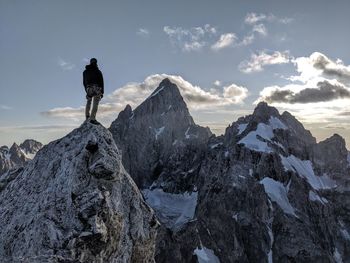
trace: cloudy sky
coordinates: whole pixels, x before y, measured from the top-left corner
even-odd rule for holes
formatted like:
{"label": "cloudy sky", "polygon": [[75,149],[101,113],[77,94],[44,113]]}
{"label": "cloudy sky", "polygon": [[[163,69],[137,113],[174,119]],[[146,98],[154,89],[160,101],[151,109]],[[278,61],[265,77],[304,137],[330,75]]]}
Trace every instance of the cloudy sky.
{"label": "cloudy sky", "polygon": [[210,0],[186,1],[182,0],[114,1],[63,0],[59,1],[33,0],[0,0],[0,145],[20,142],[27,138],[33,138],[45,143],[64,135],[82,122],[85,97],[82,81],[82,72],[89,57],[96,57],[105,79],[105,94],[97,117],[108,127],[127,103],[136,106],[153,91],[162,78],[168,77],[178,85],[197,124],[209,126],[217,135],[240,116],[250,114],[257,102],[263,100],[277,107],[280,111],[289,110],[320,140],[337,133],[341,134],[350,146],[350,54],[349,49],[350,1],[310,0],[306,1],[260,0],[226,0],[214,1]]}

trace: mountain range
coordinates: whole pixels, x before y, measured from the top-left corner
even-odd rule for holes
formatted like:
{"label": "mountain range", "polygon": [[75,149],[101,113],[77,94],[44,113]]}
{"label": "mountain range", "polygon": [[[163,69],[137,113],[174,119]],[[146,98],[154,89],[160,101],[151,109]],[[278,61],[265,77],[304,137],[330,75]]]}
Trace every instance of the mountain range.
{"label": "mountain range", "polygon": [[[1,261],[38,262],[213,262],[350,262],[350,176],[349,155],[343,138],[336,134],[319,143],[302,124],[288,112],[279,113],[277,109],[263,102],[259,103],[252,114],[240,118],[228,127],[223,135],[217,136],[211,133],[209,128],[196,125],[177,86],[165,78],[149,97],[133,110],[128,104],[108,129],[90,124],[86,122],[66,136],[45,146],[21,169],[11,170],[0,177],[0,216],[0,257]],[[9,151],[2,148],[1,158],[7,160]]]}

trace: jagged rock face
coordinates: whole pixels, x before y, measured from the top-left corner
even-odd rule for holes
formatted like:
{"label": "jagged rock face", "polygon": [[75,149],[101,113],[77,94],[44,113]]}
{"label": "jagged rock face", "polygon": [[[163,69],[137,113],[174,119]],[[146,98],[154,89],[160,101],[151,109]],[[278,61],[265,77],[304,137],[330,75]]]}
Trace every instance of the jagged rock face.
{"label": "jagged rock face", "polygon": [[18,168],[24,166],[26,162],[32,159],[35,155],[42,147],[41,143],[34,140],[26,140],[19,146],[15,143],[9,148],[5,146],[0,147],[0,175],[1,175],[14,168]]}
{"label": "jagged rock face", "polygon": [[0,198],[1,202],[0,211],[0,262],[153,262],[157,222],[152,211],[145,203],[138,189],[121,164],[121,157],[110,133],[103,127],[86,123],[63,138],[46,145],[27,166],[7,179],[0,189]]}
{"label": "jagged rock face", "polygon": [[110,130],[117,145],[122,150],[123,162],[126,169],[131,175],[140,188],[144,188],[148,186],[157,179],[162,182],[165,188],[166,181],[171,182],[167,187],[169,191],[182,191],[191,185],[186,179],[184,184],[183,180],[188,174],[189,170],[198,168],[201,159],[208,139],[211,134],[210,130],[199,126],[195,124],[179,91],[178,87],[167,79],[164,79],[156,90],[142,103],[133,111],[129,105],[120,113],[118,117],[111,125]]}
{"label": "jagged rock face", "polygon": [[345,145],[345,140],[339,135],[336,134],[331,137],[315,145],[312,150],[313,157],[313,161],[316,167],[321,172],[326,173],[331,175],[337,179],[341,179],[348,174],[346,172],[349,166],[348,161],[348,152]]}
{"label": "jagged rock face", "polygon": [[[343,142],[338,136],[317,144],[315,140],[294,117],[287,113],[280,115],[277,110],[264,103],[258,105],[253,114],[240,119],[227,129],[224,136],[211,139],[208,144],[208,153],[202,164],[198,184],[199,191],[196,212],[198,235],[203,247],[212,250],[221,262],[339,262],[349,259],[350,244],[349,203],[339,201],[343,198],[349,199],[349,189],[339,188],[340,181],[336,180],[336,170],[328,169],[327,175],[319,169],[314,169],[317,165],[312,159],[325,162],[326,166],[338,159],[341,165],[346,159],[347,152]],[[349,180],[349,169],[341,171],[343,180]]]}
{"label": "jagged rock face", "polygon": [[[128,156],[123,160],[132,172],[135,179],[140,180],[140,175],[150,174],[148,183],[137,181],[143,189],[153,181],[151,188],[142,190],[146,200],[153,208],[162,224],[157,239],[156,262],[234,262],[345,262],[350,256],[350,203],[340,201],[344,199],[349,200],[349,170],[347,160],[347,151],[343,140],[336,136],[318,144],[311,133],[305,129],[299,121],[288,112],[281,114],[274,108],[262,102],[257,106],[252,115],[241,118],[227,128],[223,136],[206,136],[204,141],[194,141],[195,148],[177,147],[176,139],[180,141],[186,127],[192,123],[187,113],[178,115],[182,117],[173,122],[174,116],[166,111],[166,103],[158,97],[166,90],[168,81],[160,85],[150,97],[134,111],[129,106],[122,112],[110,128],[117,143]],[[175,138],[164,132],[168,130],[180,136]],[[156,128],[152,134],[152,128]]]}

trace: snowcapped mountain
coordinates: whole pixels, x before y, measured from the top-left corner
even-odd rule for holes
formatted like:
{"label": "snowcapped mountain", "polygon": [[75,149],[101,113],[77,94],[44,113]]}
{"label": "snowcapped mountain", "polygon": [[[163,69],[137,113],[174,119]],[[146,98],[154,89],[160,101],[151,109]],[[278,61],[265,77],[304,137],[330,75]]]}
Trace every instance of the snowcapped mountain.
{"label": "snowcapped mountain", "polygon": [[0,211],[0,262],[152,262],[154,257],[154,246],[157,223],[152,210],[145,204],[141,194],[133,181],[125,171],[121,163],[121,156],[108,130],[101,126],[85,123],[63,138],[50,143],[39,150],[33,160],[20,170],[5,175],[0,182],[0,198],[1,202]]}
{"label": "snowcapped mountain", "polygon": [[278,110],[261,102],[251,115],[240,118],[228,127],[224,135],[218,136],[211,135],[207,129],[195,125],[176,86],[166,79],[159,86],[134,112],[128,105],[110,128],[117,145],[122,150],[123,160],[128,170],[141,189],[148,204],[153,207],[162,225],[158,232],[156,255],[156,262],[346,262],[350,255],[350,202],[343,200],[350,200],[348,153],[345,147],[345,141],[338,134],[318,144],[312,135],[297,119],[287,112],[280,114]]}
{"label": "snowcapped mountain", "polygon": [[34,140],[26,140],[18,146],[15,142],[10,148],[4,146],[0,147],[0,176],[11,169],[21,167],[28,161],[34,158],[35,154],[41,149],[43,145],[41,143]]}

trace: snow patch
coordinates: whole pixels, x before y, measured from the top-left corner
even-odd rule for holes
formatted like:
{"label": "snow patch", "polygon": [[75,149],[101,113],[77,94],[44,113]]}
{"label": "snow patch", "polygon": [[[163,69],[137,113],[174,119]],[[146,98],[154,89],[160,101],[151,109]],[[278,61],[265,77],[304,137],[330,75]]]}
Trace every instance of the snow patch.
{"label": "snow patch", "polygon": [[319,202],[322,204],[324,204],[328,203],[328,200],[325,198],[321,197],[316,193],[313,191],[309,191],[309,199],[310,201]]}
{"label": "snow patch", "polygon": [[234,213],[232,216],[233,219],[237,222],[238,222],[238,213]]}
{"label": "snow patch", "polygon": [[197,256],[198,260],[198,263],[220,263],[220,261],[216,255],[214,254],[213,250],[207,248],[203,246],[202,248],[198,248],[198,247],[195,249],[193,254]]}
{"label": "snow patch", "polygon": [[273,247],[274,237],[272,229],[272,226],[267,225],[269,237],[270,237],[270,249],[268,253],[268,263],[273,263],[273,253],[272,249]]}
{"label": "snow patch", "polygon": [[185,132],[185,137],[186,139],[190,139],[191,137],[198,138],[198,135],[193,134],[189,134],[189,132],[191,127],[189,126]]}
{"label": "snow patch", "polygon": [[259,123],[256,130],[252,131],[238,142],[243,144],[249,149],[261,152],[265,152],[269,153],[273,150],[268,146],[267,141],[268,141],[275,144],[280,147],[282,146],[278,143],[272,142],[271,140],[274,136],[274,135],[273,131],[277,129],[287,129],[287,128],[278,118],[274,117],[270,117],[269,122],[268,124],[263,123]]}
{"label": "snow patch", "polygon": [[10,161],[11,157],[11,154],[9,153],[5,153],[5,155],[4,156],[7,161]]}
{"label": "snow patch", "polygon": [[341,255],[336,247],[333,253],[333,257],[336,263],[343,263],[343,261]]}
{"label": "snow patch", "polygon": [[188,133],[190,129],[190,128],[189,126],[185,132],[185,137],[186,139],[190,139],[190,135]]}
{"label": "snow patch", "polygon": [[245,124],[240,124],[238,127],[238,135],[239,135],[243,132],[245,132],[243,131],[247,128],[248,124],[249,123],[243,123]]}
{"label": "snow patch", "polygon": [[164,87],[163,85],[159,90],[154,92],[155,93],[152,93],[150,97],[154,97],[155,96],[161,91],[165,88]]}
{"label": "snow patch", "polygon": [[287,190],[285,186],[280,182],[274,180],[274,179],[267,177],[266,177],[260,181],[260,184],[263,184],[265,191],[271,200],[277,203],[284,212],[284,213],[292,215],[296,217],[295,210],[290,203],[288,198],[287,195]]}
{"label": "snow patch", "polygon": [[164,126],[157,129],[155,129],[155,139],[158,140],[158,138],[162,133],[164,131],[165,127]]}
{"label": "snow patch", "polygon": [[336,187],[336,183],[326,175],[320,176],[316,176],[313,169],[312,164],[310,160],[301,160],[293,155],[291,155],[287,157],[280,155],[285,171],[292,171],[298,173],[301,177],[305,178],[312,187],[317,190],[320,189],[327,189],[331,188]]}
{"label": "snow patch", "polygon": [[349,240],[350,240],[350,235],[346,228],[345,229],[345,224],[341,221],[339,222],[341,229],[340,227],[340,231],[344,239]]}
{"label": "snow patch", "polygon": [[178,230],[185,224],[190,221],[194,218],[195,211],[197,204],[198,193],[197,192],[178,194],[167,193],[162,190],[158,188],[153,190],[146,189],[142,191],[143,194],[148,205],[150,205],[156,212],[161,223],[162,223],[167,227],[173,230]]}
{"label": "snow patch", "polygon": [[287,127],[281,120],[276,117],[270,117],[269,122],[270,126],[274,129],[273,130],[277,129],[281,129],[286,130],[287,128]]}
{"label": "snow patch", "polygon": [[23,154],[26,158],[31,160],[35,157],[36,153],[27,153],[24,149],[20,148],[21,153],[23,153]]}
{"label": "snow patch", "polygon": [[210,146],[211,150],[212,149],[216,148],[224,143],[217,143]]}

